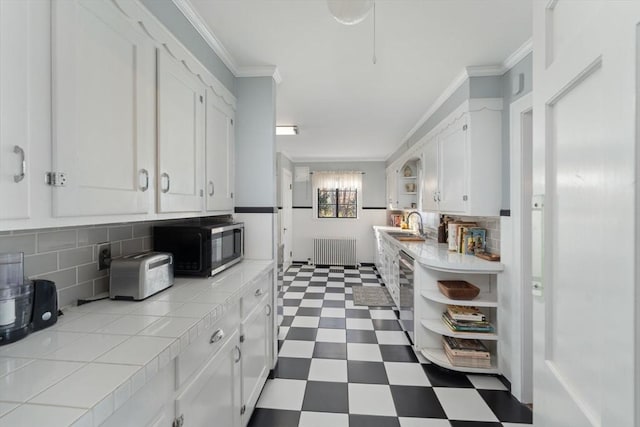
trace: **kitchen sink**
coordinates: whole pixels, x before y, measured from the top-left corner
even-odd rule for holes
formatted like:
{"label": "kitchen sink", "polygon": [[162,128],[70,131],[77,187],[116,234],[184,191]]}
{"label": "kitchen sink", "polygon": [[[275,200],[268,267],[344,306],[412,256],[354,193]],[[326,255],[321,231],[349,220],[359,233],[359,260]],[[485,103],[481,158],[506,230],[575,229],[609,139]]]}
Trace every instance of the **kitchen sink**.
{"label": "kitchen sink", "polygon": [[425,238],[422,237],[416,234],[409,232],[388,232],[387,234],[397,240],[402,241],[411,241],[416,242],[425,241]]}

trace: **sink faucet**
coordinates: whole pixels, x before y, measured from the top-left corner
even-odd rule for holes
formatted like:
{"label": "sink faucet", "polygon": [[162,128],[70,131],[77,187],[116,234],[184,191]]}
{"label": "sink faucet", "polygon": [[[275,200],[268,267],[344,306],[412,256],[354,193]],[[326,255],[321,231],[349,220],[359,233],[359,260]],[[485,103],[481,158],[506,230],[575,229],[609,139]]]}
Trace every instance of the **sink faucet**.
{"label": "sink faucet", "polygon": [[409,213],[406,218],[407,223],[409,223],[409,218],[414,214],[418,215],[419,220],[420,220],[418,224],[418,230],[421,236],[424,235],[423,222],[423,220],[421,214],[417,211],[413,211]]}

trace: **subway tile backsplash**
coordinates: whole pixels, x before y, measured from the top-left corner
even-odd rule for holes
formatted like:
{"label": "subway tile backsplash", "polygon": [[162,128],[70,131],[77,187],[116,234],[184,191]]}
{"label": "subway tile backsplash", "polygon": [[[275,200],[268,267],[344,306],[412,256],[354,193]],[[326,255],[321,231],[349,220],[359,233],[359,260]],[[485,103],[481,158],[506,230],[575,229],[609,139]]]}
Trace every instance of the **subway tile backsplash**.
{"label": "subway tile backsplash", "polygon": [[32,279],[40,278],[54,281],[58,290],[59,306],[75,305],[77,299],[89,298],[108,291],[109,279],[109,270],[97,271],[98,252],[97,243],[110,242],[113,258],[152,249],[152,227],[160,223],[181,222],[190,221],[198,224],[200,217],[184,220],[151,221],[131,223],[29,230],[19,230],[0,233],[0,252],[25,252],[25,277]]}

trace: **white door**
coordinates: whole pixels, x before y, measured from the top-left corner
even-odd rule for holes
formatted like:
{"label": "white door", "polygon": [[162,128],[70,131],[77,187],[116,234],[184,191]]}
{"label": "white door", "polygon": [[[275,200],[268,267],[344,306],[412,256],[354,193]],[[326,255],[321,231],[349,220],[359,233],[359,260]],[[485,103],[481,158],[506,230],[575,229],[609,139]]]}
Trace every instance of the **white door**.
{"label": "white door", "polygon": [[205,130],[204,113],[204,104],[205,88],[195,75],[190,72],[183,63],[176,60],[163,51],[158,49],[158,113],[158,187],[160,212],[198,212],[202,211],[202,200],[204,193],[203,159]]}
{"label": "white door", "polygon": [[154,48],[140,29],[133,26],[113,3],[82,0],[59,0],[52,3],[53,111],[53,136],[52,165],[54,171],[64,173],[66,177],[66,185],[53,188],[53,216],[71,216],[107,214],[149,213],[154,203],[148,191],[154,164],[153,152],[155,115],[154,76]]}
{"label": "white door", "polygon": [[422,206],[425,211],[438,211],[438,205],[437,197],[438,187],[438,145],[436,139],[425,144],[423,151],[423,167],[422,190]]}
{"label": "white door", "polygon": [[580,1],[534,1],[534,119],[533,176],[534,210],[532,215],[533,249],[532,275],[541,296],[534,296],[534,424],[541,427],[565,427],[582,426],[627,427],[638,425],[638,390],[637,323],[638,207],[637,106],[640,1]]}
{"label": "white door", "polygon": [[222,105],[220,100],[211,90],[207,90],[206,127],[206,208],[207,212],[231,212],[233,208],[232,185],[234,155],[233,138],[233,115],[231,109]]}
{"label": "white door", "polygon": [[440,135],[438,144],[440,161],[439,174],[439,191],[437,196],[439,204],[439,209],[444,212],[464,212],[466,205],[466,176],[468,169],[466,163],[466,148],[467,131],[466,120],[462,119],[452,124],[450,128],[445,131]]}
{"label": "white door", "polygon": [[282,205],[281,220],[281,241],[284,245],[284,258],[283,271],[285,271],[292,262],[292,235],[293,231],[292,226],[292,172],[286,169],[282,169],[281,190],[281,199]]}
{"label": "white door", "polygon": [[43,55],[47,52],[35,52],[30,42],[34,30],[30,16],[34,4],[30,2],[16,1],[2,1],[0,5],[0,198],[4,201],[0,205],[0,219],[28,218],[30,214],[30,173],[31,141],[29,129],[29,108],[31,104],[29,85],[29,76],[34,72],[30,67],[32,55]]}

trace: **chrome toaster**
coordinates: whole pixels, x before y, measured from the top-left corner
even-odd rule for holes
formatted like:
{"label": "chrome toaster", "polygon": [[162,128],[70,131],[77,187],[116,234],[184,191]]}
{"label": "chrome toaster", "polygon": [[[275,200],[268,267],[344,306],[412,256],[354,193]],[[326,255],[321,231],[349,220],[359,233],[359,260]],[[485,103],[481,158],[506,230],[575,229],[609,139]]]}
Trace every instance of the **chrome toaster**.
{"label": "chrome toaster", "polygon": [[126,256],[112,260],[110,268],[110,274],[109,295],[111,299],[130,300],[142,300],[163,290],[173,285],[174,281],[173,258],[172,254],[163,252],[145,252]]}

